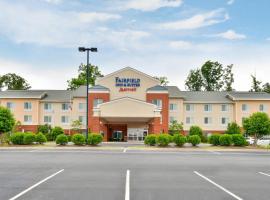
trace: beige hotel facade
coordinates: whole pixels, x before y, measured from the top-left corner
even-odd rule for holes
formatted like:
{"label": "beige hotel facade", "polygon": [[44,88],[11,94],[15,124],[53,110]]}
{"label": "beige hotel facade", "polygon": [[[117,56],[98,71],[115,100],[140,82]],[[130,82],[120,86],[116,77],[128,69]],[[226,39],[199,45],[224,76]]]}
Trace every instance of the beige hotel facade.
{"label": "beige hotel facade", "polygon": [[[103,77],[98,79],[95,86],[89,88],[89,129],[93,132],[103,133],[105,141],[116,140],[124,141],[137,140],[143,140],[148,133],[153,133],[158,134],[163,132],[167,133],[171,122],[175,120],[183,124],[185,133],[188,133],[190,126],[197,125],[201,127],[205,133],[223,133],[226,129],[228,123],[235,122],[242,126],[242,120],[255,112],[266,112],[269,116],[270,112],[270,94],[262,92],[206,92],[182,91],[176,86],[161,86],[159,81],[151,76],[130,67],[126,67]],[[39,125],[48,124],[52,126],[61,126],[67,134],[72,133],[72,129],[71,125],[74,120],[79,120],[83,123],[81,129],[84,129],[86,122],[86,87],[83,86],[74,91],[66,90],[14,90],[0,91],[0,105],[9,108],[12,112],[17,120],[21,122],[20,130],[25,131],[36,131]]]}

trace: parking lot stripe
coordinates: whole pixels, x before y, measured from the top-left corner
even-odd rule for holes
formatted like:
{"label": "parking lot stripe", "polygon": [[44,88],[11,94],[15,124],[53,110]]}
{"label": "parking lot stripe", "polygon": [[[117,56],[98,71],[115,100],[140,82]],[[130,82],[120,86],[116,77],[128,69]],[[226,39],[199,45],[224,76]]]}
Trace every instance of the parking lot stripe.
{"label": "parking lot stripe", "polygon": [[268,176],[270,177],[270,174],[265,173],[261,172],[258,172],[258,173],[263,175]]}
{"label": "parking lot stripe", "polygon": [[128,148],[124,148],[123,151],[123,153],[126,153],[127,149]]}
{"label": "parking lot stripe", "polygon": [[238,200],[243,200],[243,199],[234,194],[225,188],[211,180],[205,176],[196,171],[193,172],[196,174],[207,181],[211,183],[222,190],[227,193],[233,197]]}
{"label": "parking lot stripe", "polygon": [[217,155],[221,155],[221,153],[216,151],[206,150],[212,153]]}
{"label": "parking lot stripe", "polygon": [[64,171],[64,169],[60,170],[57,172],[49,176],[42,180],[30,187],[20,193],[13,197],[8,200],[14,200],[18,198],[23,195],[29,191],[33,189],[39,185],[45,182],[58,174]]}
{"label": "parking lot stripe", "polygon": [[129,200],[130,198],[130,170],[127,170],[126,174],[126,178],[125,193],[125,200]]}

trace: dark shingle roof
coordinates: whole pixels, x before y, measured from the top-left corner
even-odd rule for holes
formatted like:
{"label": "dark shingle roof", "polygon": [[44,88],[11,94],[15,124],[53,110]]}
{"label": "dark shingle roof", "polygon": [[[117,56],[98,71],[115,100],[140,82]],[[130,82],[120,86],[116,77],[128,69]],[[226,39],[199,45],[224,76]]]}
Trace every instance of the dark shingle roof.
{"label": "dark shingle roof", "polygon": [[40,99],[44,97],[45,97],[46,93],[45,91],[37,90],[8,90],[4,91],[0,91],[0,98],[31,98]]}
{"label": "dark shingle roof", "polygon": [[180,92],[184,99],[184,101],[191,102],[209,102],[226,103],[230,103],[233,101],[226,97],[227,93],[228,92],[212,91],[180,91]]}
{"label": "dark shingle roof", "polygon": [[172,98],[183,98],[183,95],[180,90],[177,86],[164,86],[168,89],[169,95],[169,97]]}
{"label": "dark shingle roof", "polygon": [[236,92],[229,92],[227,97],[233,100],[270,100],[270,94],[269,94],[265,92],[240,92],[234,91]]}
{"label": "dark shingle roof", "polygon": [[150,88],[147,89],[147,91],[167,91],[169,90],[165,87],[160,85],[155,85],[157,86],[154,86]]}

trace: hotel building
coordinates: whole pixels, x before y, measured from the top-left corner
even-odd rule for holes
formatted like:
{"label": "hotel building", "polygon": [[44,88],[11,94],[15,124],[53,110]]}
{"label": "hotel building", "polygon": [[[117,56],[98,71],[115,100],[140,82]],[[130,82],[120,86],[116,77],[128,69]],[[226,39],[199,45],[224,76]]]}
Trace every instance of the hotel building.
{"label": "hotel building", "polygon": [[[262,92],[206,92],[180,91],[178,87],[174,86],[161,86],[159,81],[151,76],[130,67],[127,67],[98,79],[95,86],[89,88],[89,129],[93,132],[103,133],[105,141],[116,140],[116,139],[125,141],[134,140],[142,140],[149,133],[167,133],[171,122],[175,120],[183,124],[184,132],[188,132],[190,126],[197,125],[201,127],[205,133],[221,133],[225,131],[229,122],[237,122],[241,127],[243,119],[255,112],[266,112],[269,116],[270,112],[270,94]],[[16,119],[21,122],[20,129],[24,131],[36,131],[38,125],[49,124],[52,126],[60,126],[64,129],[66,133],[72,133],[72,129],[71,125],[74,120],[79,120],[83,123],[82,130],[86,123],[86,88],[83,86],[74,91],[64,90],[28,90],[0,91],[0,105],[9,108],[13,113]]]}

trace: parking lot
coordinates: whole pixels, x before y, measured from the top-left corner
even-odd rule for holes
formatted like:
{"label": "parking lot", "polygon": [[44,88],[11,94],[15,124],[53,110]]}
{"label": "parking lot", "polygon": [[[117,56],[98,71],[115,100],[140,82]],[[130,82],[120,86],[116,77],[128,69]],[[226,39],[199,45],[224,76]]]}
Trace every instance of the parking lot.
{"label": "parking lot", "polygon": [[81,199],[102,200],[106,199],[115,200],[149,200],[204,199],[227,200],[229,199],[270,200],[270,153],[237,152],[191,151],[159,152],[136,150],[130,150],[126,148],[122,150],[0,150],[0,200],[8,199],[12,200],[19,199],[30,200],[35,199],[63,199],[68,200]]}

